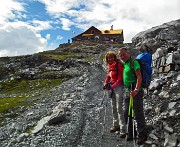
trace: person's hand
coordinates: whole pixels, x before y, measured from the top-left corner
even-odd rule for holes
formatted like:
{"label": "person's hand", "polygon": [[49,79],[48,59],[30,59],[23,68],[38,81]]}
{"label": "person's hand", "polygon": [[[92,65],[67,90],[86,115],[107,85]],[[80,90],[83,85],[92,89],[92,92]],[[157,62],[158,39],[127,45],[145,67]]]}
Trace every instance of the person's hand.
{"label": "person's hand", "polygon": [[103,86],[103,90],[106,90],[104,89],[109,90],[111,89],[111,87],[109,83],[107,83]]}
{"label": "person's hand", "polygon": [[134,89],[134,90],[130,92],[130,94],[133,98],[134,97],[138,94],[139,91],[136,89]]}
{"label": "person's hand", "polygon": [[107,84],[108,86],[107,82],[105,85],[104,83],[103,90],[107,89]]}

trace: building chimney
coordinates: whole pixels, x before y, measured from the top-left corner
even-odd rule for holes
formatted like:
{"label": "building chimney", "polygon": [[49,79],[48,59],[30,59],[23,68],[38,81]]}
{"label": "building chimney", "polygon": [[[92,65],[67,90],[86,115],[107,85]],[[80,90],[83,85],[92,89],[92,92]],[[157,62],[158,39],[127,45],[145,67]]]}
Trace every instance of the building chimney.
{"label": "building chimney", "polygon": [[111,25],[111,30],[113,30],[113,25]]}

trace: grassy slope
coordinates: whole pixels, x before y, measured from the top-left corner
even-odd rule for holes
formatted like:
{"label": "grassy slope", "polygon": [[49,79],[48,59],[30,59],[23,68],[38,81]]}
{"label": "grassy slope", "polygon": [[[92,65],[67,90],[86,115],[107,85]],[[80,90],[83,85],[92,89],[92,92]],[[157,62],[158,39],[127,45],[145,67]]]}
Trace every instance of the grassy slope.
{"label": "grassy slope", "polygon": [[[48,93],[49,90],[56,86],[61,84],[64,81],[69,79],[65,78],[62,78],[60,79],[36,79],[32,80],[28,79],[19,79],[17,80],[15,79],[4,82],[0,82],[0,94],[8,96],[9,97],[5,97],[1,96],[0,101],[0,124],[6,117],[10,117],[14,116],[13,114],[7,115],[6,116],[7,111],[12,113],[15,108],[22,107],[26,107],[33,104],[34,103],[38,101],[34,100],[30,101],[31,97],[44,93]],[[44,57],[44,61],[51,60],[57,61],[58,60],[62,60],[60,61],[66,60],[69,58],[76,60],[76,59],[80,59],[84,62],[92,62],[94,54],[99,54],[98,48],[95,52],[94,47],[94,46],[98,44],[94,43],[90,43],[85,45],[88,46],[88,50],[81,50],[82,45],[84,47],[82,44],[73,44],[68,47],[72,50],[68,52],[68,51],[63,50],[65,51],[57,50],[47,51],[39,53],[36,55],[41,55]],[[46,72],[40,74],[43,75],[56,74],[57,71],[44,71]],[[2,62],[8,62],[10,59],[10,57],[9,57],[0,58],[1,63]],[[99,48],[101,51],[109,47],[109,44],[106,45],[102,47],[101,45]],[[1,71],[0,73],[3,73],[5,69],[2,66],[0,70]],[[23,56],[18,56],[16,57],[12,57],[16,59],[21,59],[22,57]],[[16,71],[14,74],[17,74],[14,76],[18,76]],[[120,45],[112,45],[116,47]],[[80,50],[76,51],[77,47]],[[101,56],[102,59],[105,56]]]}

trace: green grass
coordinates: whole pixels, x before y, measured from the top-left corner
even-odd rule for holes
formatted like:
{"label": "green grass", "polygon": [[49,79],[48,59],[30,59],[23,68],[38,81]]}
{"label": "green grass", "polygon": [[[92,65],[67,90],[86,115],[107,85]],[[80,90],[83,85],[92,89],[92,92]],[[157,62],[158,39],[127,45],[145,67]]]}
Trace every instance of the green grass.
{"label": "green grass", "polygon": [[63,60],[67,58],[71,58],[69,57],[74,58],[81,56],[78,54],[80,53],[66,52],[62,52],[50,51],[47,51],[39,53],[43,55],[44,55],[46,60]]}
{"label": "green grass", "polygon": [[105,55],[106,53],[103,54],[102,53],[99,60],[104,64]]}
{"label": "green grass", "polygon": [[68,79],[65,78],[61,78],[63,79],[44,79],[28,80],[23,79],[21,80],[13,80],[5,82],[0,82],[1,88],[0,94],[8,94],[25,95],[30,94],[30,95],[35,93],[39,91],[43,91],[44,89],[48,90],[46,89],[51,89],[51,88],[60,84],[64,81]]}
{"label": "green grass", "polygon": [[14,97],[12,98],[0,98],[0,113],[2,113],[6,112],[11,109],[19,106],[26,106],[30,104],[24,101],[29,97]]}
{"label": "green grass", "polygon": [[[50,79],[52,80],[47,79],[29,80],[14,80],[7,82],[0,82],[1,88],[0,94],[10,95],[11,94],[17,95],[15,97],[1,98],[0,99],[0,126],[4,125],[2,123],[2,121],[6,118],[12,118],[16,116],[16,111],[21,110],[19,111],[23,111],[26,107],[31,105],[41,99],[33,99],[33,96],[35,96],[39,94],[39,93],[48,94],[49,90],[67,80],[69,80],[67,78],[64,78],[60,79]],[[23,109],[18,109],[21,107],[23,107]],[[7,112],[11,112],[7,114],[6,115]]]}
{"label": "green grass", "polygon": [[33,131],[35,126],[30,127],[32,128],[27,128],[24,132],[24,133],[28,133],[29,134]]}
{"label": "green grass", "polygon": [[76,43],[72,44],[68,47],[71,48],[72,48],[72,49],[76,47],[82,46],[82,44],[80,43]]}
{"label": "green grass", "polygon": [[86,57],[85,60],[85,62],[92,62],[93,60],[93,58],[89,56],[90,57]]}
{"label": "green grass", "polygon": [[[0,126],[4,126],[1,124],[4,119],[7,118],[12,118],[16,116],[17,114],[14,112],[18,110],[19,109],[17,108],[23,106],[24,108],[28,106],[29,106],[35,102],[36,101],[27,101],[25,100],[29,98],[27,97],[12,97],[10,98],[0,98],[0,115],[1,113],[0,118]],[[11,111],[11,113],[6,114],[8,111],[9,113],[11,109],[12,110],[14,111]]]}

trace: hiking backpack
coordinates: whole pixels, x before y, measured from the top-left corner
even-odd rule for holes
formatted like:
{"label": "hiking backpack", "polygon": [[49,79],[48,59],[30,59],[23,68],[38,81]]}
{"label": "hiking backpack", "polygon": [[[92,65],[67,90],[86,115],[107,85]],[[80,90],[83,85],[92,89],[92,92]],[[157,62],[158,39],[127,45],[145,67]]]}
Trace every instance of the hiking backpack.
{"label": "hiking backpack", "polygon": [[[131,61],[137,60],[138,61],[140,65],[142,78],[142,82],[141,86],[144,88],[148,88],[151,82],[152,78],[152,66],[151,68],[152,60],[152,55],[150,53],[144,52],[138,55],[137,56],[136,58]],[[134,65],[132,61],[131,64],[131,68],[134,70],[133,64]],[[135,71],[134,72],[135,74]]]}

